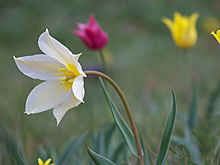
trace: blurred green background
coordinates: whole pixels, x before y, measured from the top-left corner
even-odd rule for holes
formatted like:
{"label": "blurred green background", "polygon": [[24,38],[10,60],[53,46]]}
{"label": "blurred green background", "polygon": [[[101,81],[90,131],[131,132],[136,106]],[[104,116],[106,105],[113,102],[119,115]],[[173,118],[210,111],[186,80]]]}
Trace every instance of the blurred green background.
{"label": "blurred green background", "polygon": [[[207,119],[207,108],[211,103],[210,98],[214,91],[218,94],[216,90],[219,79],[220,67],[220,47],[211,34],[211,30],[217,30],[218,22],[206,22],[207,18],[214,17],[218,19],[220,14],[219,2],[212,0],[184,0],[180,1],[174,0],[113,0],[109,1],[99,0],[8,0],[0,0],[0,102],[0,122],[23,147],[29,161],[36,165],[37,150],[39,145],[45,146],[48,139],[59,153],[70,137],[79,136],[85,131],[96,132],[106,127],[113,119],[97,78],[90,76],[85,79],[85,103],[69,111],[64,117],[58,127],[51,110],[40,114],[28,115],[24,114],[25,101],[31,89],[41,82],[25,76],[18,70],[12,57],[18,57],[42,53],[37,44],[39,35],[48,28],[51,35],[65,45],[74,53],[83,53],[79,60],[84,70],[100,68],[97,53],[88,49],[72,32],[76,27],[77,22],[87,23],[90,14],[93,13],[101,26],[109,35],[109,41],[104,53],[111,57],[108,63],[109,74],[119,85],[127,98],[133,112],[139,130],[143,133],[145,142],[156,154],[158,150],[163,128],[169,112],[171,87],[175,88],[178,108],[178,112],[187,117],[190,101],[192,97],[192,87],[194,83],[199,83],[198,119],[194,130],[201,144],[199,149],[203,148],[202,158],[211,156],[219,140],[220,131],[219,126],[220,102],[217,96],[214,105],[211,121]],[[173,19],[173,14],[176,10],[184,15],[190,15],[197,11],[200,15],[197,23],[198,41],[195,47],[190,49],[191,71],[191,78],[188,91],[184,90],[183,71],[183,52],[177,48],[172,39],[169,30],[161,21],[162,16]],[[109,91],[123,116],[127,119],[122,104],[114,90]],[[9,162],[9,157],[5,151],[4,140],[0,144],[0,163]],[[183,123],[177,118],[174,135],[183,136]],[[91,137],[87,138],[86,144],[91,144]]]}

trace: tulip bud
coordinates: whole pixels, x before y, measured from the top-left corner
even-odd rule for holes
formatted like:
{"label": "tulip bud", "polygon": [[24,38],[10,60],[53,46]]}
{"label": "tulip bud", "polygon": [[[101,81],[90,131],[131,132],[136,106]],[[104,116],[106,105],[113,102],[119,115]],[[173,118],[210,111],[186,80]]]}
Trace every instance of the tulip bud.
{"label": "tulip bud", "polygon": [[166,24],[170,31],[172,35],[174,41],[177,46],[183,49],[187,49],[192,47],[195,46],[195,45],[197,41],[197,36],[198,36],[196,28],[196,22],[199,16],[198,12],[193,14],[189,17],[183,16],[177,12],[175,13],[174,14],[174,19],[172,22],[170,19],[166,18],[162,18],[162,22]]}
{"label": "tulip bud", "polygon": [[88,24],[77,23],[77,28],[78,26],[79,30],[74,30],[73,33],[80,37],[87,47],[93,50],[100,50],[106,45],[108,41],[108,37],[107,33],[106,33],[101,29],[94,16],[95,15],[90,15],[88,22]]}

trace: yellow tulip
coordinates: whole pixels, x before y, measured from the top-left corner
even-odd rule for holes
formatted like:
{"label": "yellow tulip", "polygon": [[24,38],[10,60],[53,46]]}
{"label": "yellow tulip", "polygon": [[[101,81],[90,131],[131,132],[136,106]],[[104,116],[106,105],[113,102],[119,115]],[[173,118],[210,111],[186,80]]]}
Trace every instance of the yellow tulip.
{"label": "yellow tulip", "polygon": [[162,18],[162,22],[167,25],[172,35],[174,41],[177,46],[183,49],[187,49],[191,47],[195,46],[195,45],[197,41],[197,36],[198,36],[196,28],[196,22],[199,16],[199,14],[197,13],[192,14],[190,17],[184,16],[177,12],[175,12],[174,15],[174,19],[172,22],[170,19],[166,18]]}
{"label": "yellow tulip", "polygon": [[220,44],[220,31],[219,29],[216,33],[216,35],[214,31],[211,32],[211,34],[215,37],[219,44]]}

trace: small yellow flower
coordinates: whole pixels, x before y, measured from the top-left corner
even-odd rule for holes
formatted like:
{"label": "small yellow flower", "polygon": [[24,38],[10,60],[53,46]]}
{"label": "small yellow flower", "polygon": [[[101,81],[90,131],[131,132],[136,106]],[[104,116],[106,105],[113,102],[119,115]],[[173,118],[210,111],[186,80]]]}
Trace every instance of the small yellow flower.
{"label": "small yellow flower", "polygon": [[38,160],[38,165],[54,165],[54,162],[53,164],[49,164],[51,161],[51,159],[49,159],[44,163],[39,157]]}
{"label": "small yellow flower", "polygon": [[211,34],[215,37],[219,44],[220,44],[220,31],[219,29],[216,33],[216,35],[214,31],[211,32]]}
{"label": "small yellow flower", "polygon": [[196,22],[199,16],[199,14],[197,13],[192,14],[190,17],[184,16],[177,12],[175,12],[174,15],[174,19],[172,22],[170,19],[166,18],[162,18],[162,22],[167,25],[172,35],[174,41],[177,46],[183,49],[187,49],[194,46],[196,44],[197,40],[197,36],[198,36],[196,28]]}

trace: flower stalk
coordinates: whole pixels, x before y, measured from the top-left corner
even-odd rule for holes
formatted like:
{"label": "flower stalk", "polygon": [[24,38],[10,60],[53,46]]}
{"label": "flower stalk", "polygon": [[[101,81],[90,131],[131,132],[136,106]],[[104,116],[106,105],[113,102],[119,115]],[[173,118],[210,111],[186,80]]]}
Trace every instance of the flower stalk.
{"label": "flower stalk", "polygon": [[182,50],[183,54],[182,52],[183,60],[183,64],[184,62],[183,67],[184,67],[183,70],[184,71],[183,76],[183,81],[185,85],[185,89],[187,92],[189,87],[190,81],[190,77],[191,77],[190,73],[191,71],[190,56],[189,50]]}
{"label": "flower stalk", "polygon": [[96,75],[101,77],[105,79],[114,87],[121,99],[125,108],[127,115],[129,119],[130,124],[132,129],[132,131],[134,135],[135,141],[137,148],[139,159],[139,163],[140,165],[144,165],[144,161],[143,156],[142,149],[138,133],[136,125],[130,108],[125,96],[124,95],[120,88],[119,87],[110,77],[103,73],[96,71],[84,71],[85,74],[90,75]]}
{"label": "flower stalk", "polygon": [[103,70],[104,73],[107,74],[108,74],[106,63],[104,55],[102,50],[100,50],[99,53],[99,55],[101,62]]}

